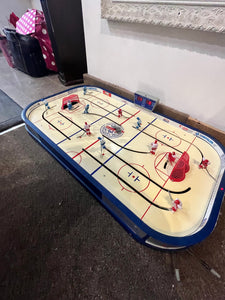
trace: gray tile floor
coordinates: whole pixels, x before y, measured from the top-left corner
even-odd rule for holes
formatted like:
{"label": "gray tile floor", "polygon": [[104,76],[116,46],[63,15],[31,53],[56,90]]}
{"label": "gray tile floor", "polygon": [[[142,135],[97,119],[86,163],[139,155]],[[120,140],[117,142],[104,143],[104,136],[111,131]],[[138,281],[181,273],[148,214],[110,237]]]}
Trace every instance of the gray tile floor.
{"label": "gray tile floor", "polygon": [[5,58],[1,52],[0,55],[0,89],[2,90],[23,108],[27,106],[30,103],[36,100],[40,99],[67,89],[71,87],[67,87],[62,84],[59,80],[57,74],[50,75],[38,78],[32,77],[16,69],[9,66]]}

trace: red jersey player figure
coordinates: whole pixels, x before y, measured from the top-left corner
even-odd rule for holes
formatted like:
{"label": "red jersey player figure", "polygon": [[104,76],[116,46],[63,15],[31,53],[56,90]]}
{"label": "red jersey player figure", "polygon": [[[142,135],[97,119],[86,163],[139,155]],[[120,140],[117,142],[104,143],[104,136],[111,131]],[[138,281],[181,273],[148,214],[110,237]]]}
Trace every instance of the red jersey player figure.
{"label": "red jersey player figure", "polygon": [[199,168],[204,169],[206,169],[209,164],[210,164],[209,160],[208,160],[203,157],[201,163],[199,164]]}
{"label": "red jersey player figure", "polygon": [[118,116],[119,118],[122,117],[122,111],[121,107],[118,111]]}
{"label": "red jersey player figure", "polygon": [[155,155],[155,153],[158,147],[158,143],[156,139],[155,141],[151,143],[151,149],[150,153],[154,155]]}
{"label": "red jersey player figure", "polygon": [[90,125],[86,122],[85,121],[84,129],[87,135],[91,135],[90,129]]}
{"label": "red jersey player figure", "polygon": [[174,163],[175,161],[177,157],[176,158],[176,153],[174,152],[169,152],[168,155],[168,160],[172,165],[173,161]]}
{"label": "red jersey player figure", "polygon": [[177,198],[174,200],[173,200],[171,195],[169,191],[169,196],[172,203],[172,206],[170,210],[174,213],[175,212],[179,209],[182,209],[182,202]]}
{"label": "red jersey player figure", "polygon": [[173,205],[171,209],[174,213],[175,212],[179,209],[182,209],[182,202],[177,198],[173,201]]}

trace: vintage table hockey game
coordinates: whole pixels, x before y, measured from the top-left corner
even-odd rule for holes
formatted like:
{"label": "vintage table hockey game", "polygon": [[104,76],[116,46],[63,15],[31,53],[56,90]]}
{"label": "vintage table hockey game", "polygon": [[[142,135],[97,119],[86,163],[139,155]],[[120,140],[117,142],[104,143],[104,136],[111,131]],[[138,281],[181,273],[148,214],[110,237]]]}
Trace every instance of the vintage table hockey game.
{"label": "vintage table hockey game", "polygon": [[[213,138],[168,118],[151,111],[156,101],[140,95],[135,95],[135,103],[97,87],[89,86],[79,86],[35,102],[31,104],[23,111],[22,116],[25,122],[27,131],[68,170],[77,179],[84,185],[125,228],[136,239],[143,244],[163,249],[179,249],[198,243],[207,237],[215,227],[224,195],[225,183],[225,155],[224,147],[217,142]],[[198,167],[206,157],[210,164],[205,168]],[[154,142],[158,145],[155,154],[150,153]],[[170,153],[175,154],[175,161],[168,160]],[[122,116],[118,116],[118,109],[122,109]],[[175,206],[176,200],[182,205]]]}

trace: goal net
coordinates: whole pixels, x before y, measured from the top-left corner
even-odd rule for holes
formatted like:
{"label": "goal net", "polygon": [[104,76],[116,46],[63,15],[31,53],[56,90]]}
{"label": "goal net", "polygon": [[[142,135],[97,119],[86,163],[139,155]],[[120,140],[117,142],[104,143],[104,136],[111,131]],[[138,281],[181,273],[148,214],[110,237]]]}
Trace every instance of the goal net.
{"label": "goal net", "polygon": [[184,152],[177,162],[172,171],[169,178],[170,178],[170,180],[177,182],[183,181],[185,177],[185,175],[189,170],[190,169],[189,162],[189,156],[187,152]]}
{"label": "goal net", "polygon": [[72,105],[76,103],[77,103],[81,102],[79,100],[79,98],[77,94],[74,94],[70,95],[66,97],[65,96],[62,100],[62,105],[61,109],[66,109],[68,106],[68,101],[70,101]]}

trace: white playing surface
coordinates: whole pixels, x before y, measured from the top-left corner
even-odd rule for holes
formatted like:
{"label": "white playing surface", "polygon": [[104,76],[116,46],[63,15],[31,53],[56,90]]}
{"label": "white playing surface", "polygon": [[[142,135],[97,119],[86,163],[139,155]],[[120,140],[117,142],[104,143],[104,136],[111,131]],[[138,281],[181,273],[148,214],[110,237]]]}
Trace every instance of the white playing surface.
{"label": "white playing surface", "polygon": [[[104,94],[101,89],[93,90],[88,90],[85,96],[82,88],[71,90],[47,99],[51,109],[46,110],[43,101],[34,103],[27,111],[27,118],[50,139],[108,190],[137,216],[151,228],[165,234],[172,236],[184,236],[193,233],[205,222],[207,208],[213,204],[218,188],[218,181],[222,176],[224,169],[221,158],[223,153],[219,146],[209,139],[199,138],[195,131],[186,128],[181,125],[124,100],[116,96]],[[190,170],[182,182],[172,182],[169,178],[172,167],[169,163],[165,166],[167,152],[175,151],[178,157],[185,151],[190,155]],[[171,208],[172,204],[168,192],[162,189],[163,188],[173,191],[183,191],[190,187],[190,191],[180,194],[170,193],[173,199],[179,198],[183,205],[182,209],[178,209],[175,213],[157,208],[147,201],[142,195],[160,206]],[[120,136],[109,139],[105,138],[106,148],[103,156],[98,138],[102,136],[100,129],[104,127],[109,136],[114,133],[111,126],[114,122],[121,125],[124,131]],[[62,99],[70,94],[75,94],[79,96],[80,103],[74,105],[71,111],[67,109],[61,110]],[[202,159],[202,154],[211,162],[206,170],[199,169],[199,164]],[[155,155],[150,154],[150,145],[156,138],[159,145]],[[87,136],[83,130],[85,122],[91,125],[91,135]],[[139,129],[134,128],[137,124],[137,117],[141,118],[142,124]],[[89,103],[89,114],[84,114],[84,108]],[[123,116],[118,118],[118,108],[123,110]],[[120,177],[116,176],[98,162],[102,163]],[[98,160],[94,160],[89,154],[85,153],[84,149]],[[155,185],[151,180],[157,183],[162,187]],[[140,195],[134,191],[139,191]]]}

